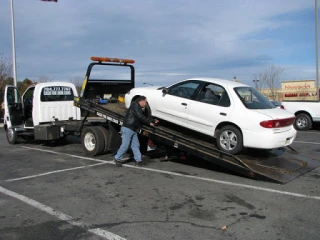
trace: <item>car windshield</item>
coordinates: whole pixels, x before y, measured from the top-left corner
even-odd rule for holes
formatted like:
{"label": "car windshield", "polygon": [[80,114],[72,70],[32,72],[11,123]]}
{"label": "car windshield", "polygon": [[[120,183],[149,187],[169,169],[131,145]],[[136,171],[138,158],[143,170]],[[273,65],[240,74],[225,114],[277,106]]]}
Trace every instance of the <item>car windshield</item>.
{"label": "car windshield", "polygon": [[234,89],[237,95],[243,103],[247,109],[269,109],[274,108],[274,105],[263,95],[254,88],[250,87],[238,87]]}

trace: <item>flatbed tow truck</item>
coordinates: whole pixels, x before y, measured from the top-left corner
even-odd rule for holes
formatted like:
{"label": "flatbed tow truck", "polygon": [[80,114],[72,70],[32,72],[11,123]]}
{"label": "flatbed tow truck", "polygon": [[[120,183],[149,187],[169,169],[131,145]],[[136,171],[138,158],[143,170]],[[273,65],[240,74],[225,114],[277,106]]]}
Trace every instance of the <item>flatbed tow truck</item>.
{"label": "flatbed tow truck", "polygon": [[[122,140],[118,133],[123,122],[127,110],[123,102],[123,95],[132,89],[135,85],[135,77],[134,60],[114,58],[91,57],[92,62],[89,64],[83,84],[80,96],[75,98],[75,105],[80,108],[82,112],[86,113],[79,130],[81,132],[82,144],[86,152],[92,156],[104,153],[116,148]],[[170,148],[178,150],[205,160],[240,174],[251,178],[272,181],[280,183],[286,183],[303,174],[319,166],[320,160],[312,157],[301,154],[291,147],[269,150],[262,150],[248,149],[240,155],[231,155],[218,150],[210,137],[161,121],[159,126],[154,127],[146,126],[141,127],[140,135],[146,142],[149,138],[156,143],[164,145]],[[91,78],[92,69],[96,66],[105,66],[129,68],[131,78],[128,80],[119,80],[97,79]],[[106,120],[103,128],[99,123],[95,126],[85,126],[86,118],[93,115],[98,116]],[[99,98],[103,99],[104,95],[113,96],[109,99],[120,99],[113,103],[111,101],[105,104],[99,104],[95,99]],[[147,108],[145,113],[150,115]]]}
{"label": "flatbed tow truck", "polygon": [[[119,133],[127,110],[124,103],[124,95],[135,86],[135,75],[134,60],[113,58],[91,57],[92,62],[88,65],[80,96],[76,94],[75,86],[71,83],[59,82],[42,83],[28,88],[21,98],[16,86],[6,86],[5,95],[5,121],[4,126],[8,142],[13,145],[18,142],[20,138],[28,139],[32,138],[38,141],[56,141],[70,135],[81,136],[81,143],[86,155],[93,156],[115,152],[121,144],[121,137]],[[282,183],[288,182],[320,165],[320,160],[300,153],[289,147],[267,151],[263,150],[249,149],[238,155],[231,155],[217,149],[212,138],[161,120],[159,126],[154,127],[146,126],[141,127],[139,134],[142,153],[146,151],[149,142],[153,141],[156,145],[166,146],[165,150],[183,152],[191,156],[193,160],[200,158],[250,178],[266,180]],[[97,67],[100,71],[103,67],[114,69],[129,70],[130,74],[129,80],[109,79],[95,79],[92,70]],[[151,116],[148,106],[144,111],[146,115]],[[33,100],[31,106],[29,100]]]}

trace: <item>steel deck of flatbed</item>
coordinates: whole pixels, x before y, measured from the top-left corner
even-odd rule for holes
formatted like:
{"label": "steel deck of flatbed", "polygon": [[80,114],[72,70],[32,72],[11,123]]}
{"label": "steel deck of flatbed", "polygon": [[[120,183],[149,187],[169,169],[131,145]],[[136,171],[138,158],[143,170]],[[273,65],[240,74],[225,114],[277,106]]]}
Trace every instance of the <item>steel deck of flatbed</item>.
{"label": "steel deck of flatbed", "polygon": [[[265,150],[247,149],[243,154],[237,155],[231,155],[218,150],[215,146],[213,137],[203,135],[193,131],[173,125],[162,120],[160,125],[154,128],[144,125],[141,129],[144,135],[165,145],[176,148],[180,150],[204,159],[218,165],[251,178],[269,180],[281,183],[286,183],[303,174],[319,166],[320,166],[320,160],[300,154],[290,147],[271,150]],[[101,105],[88,101],[83,100],[75,101],[81,109],[93,113],[98,116],[102,117],[119,125],[121,125],[127,111],[123,103],[109,103],[105,105]]]}

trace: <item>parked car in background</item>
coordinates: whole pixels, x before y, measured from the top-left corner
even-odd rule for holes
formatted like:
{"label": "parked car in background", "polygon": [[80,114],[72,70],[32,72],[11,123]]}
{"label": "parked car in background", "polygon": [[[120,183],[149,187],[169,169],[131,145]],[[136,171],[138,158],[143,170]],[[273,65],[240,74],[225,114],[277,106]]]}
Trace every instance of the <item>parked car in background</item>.
{"label": "parked car in background", "polygon": [[133,100],[142,95],[146,96],[153,116],[201,133],[214,137],[218,148],[223,151],[232,154],[240,153],[244,147],[267,149],[283,147],[291,144],[296,136],[296,131],[293,126],[295,118],[294,114],[275,107],[271,102],[254,88],[243,84],[227,80],[211,78],[195,78],[185,80],[174,84],[168,87],[148,87],[134,88],[124,96],[127,109]]}
{"label": "parked car in background", "polygon": [[320,122],[320,102],[318,101],[283,101],[282,104],[283,108],[288,111],[294,114],[295,114],[296,118],[294,125],[297,130],[309,130],[312,126],[314,124],[319,124]]}

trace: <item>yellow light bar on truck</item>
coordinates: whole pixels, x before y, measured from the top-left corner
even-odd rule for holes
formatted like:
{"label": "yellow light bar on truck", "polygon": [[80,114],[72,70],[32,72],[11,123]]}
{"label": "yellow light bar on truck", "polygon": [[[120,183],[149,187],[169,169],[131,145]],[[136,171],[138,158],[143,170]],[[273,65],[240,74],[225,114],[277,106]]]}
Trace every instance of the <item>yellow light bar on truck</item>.
{"label": "yellow light bar on truck", "polygon": [[92,61],[105,62],[114,62],[127,64],[128,63],[132,64],[135,63],[135,60],[127,59],[114,58],[104,57],[98,57],[92,56],[91,59]]}

